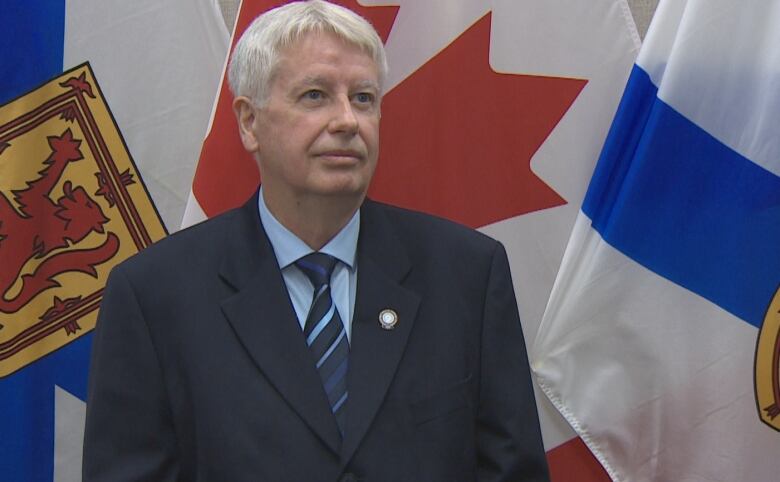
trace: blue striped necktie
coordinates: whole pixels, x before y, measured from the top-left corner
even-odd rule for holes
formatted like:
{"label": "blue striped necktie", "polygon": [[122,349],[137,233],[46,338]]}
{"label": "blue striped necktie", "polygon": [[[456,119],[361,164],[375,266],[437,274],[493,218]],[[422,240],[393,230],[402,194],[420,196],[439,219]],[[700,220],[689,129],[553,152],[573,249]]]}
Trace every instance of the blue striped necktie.
{"label": "blue striped necktie", "polygon": [[314,287],[313,301],[304,326],[306,341],[312,353],[329,402],[342,434],[345,426],[345,403],[348,397],[347,384],[347,376],[349,345],[344,326],[331,296],[330,278],[337,260],[329,255],[321,253],[312,253],[299,259],[295,264],[309,279]]}

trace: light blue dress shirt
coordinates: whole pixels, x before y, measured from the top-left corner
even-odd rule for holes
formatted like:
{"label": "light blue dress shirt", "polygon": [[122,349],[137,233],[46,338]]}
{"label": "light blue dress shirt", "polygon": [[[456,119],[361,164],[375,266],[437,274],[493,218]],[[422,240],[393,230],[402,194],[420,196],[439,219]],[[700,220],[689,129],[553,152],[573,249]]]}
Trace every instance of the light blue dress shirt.
{"label": "light blue dress shirt", "polygon": [[[267,208],[261,187],[258,199],[258,205],[260,219],[276,256],[291,301],[302,330],[314,295],[314,289],[307,276],[293,263],[302,257],[315,251],[280,223]],[[319,251],[334,256],[338,260],[331,278],[331,295],[344,325],[348,339],[351,341],[351,328],[355,299],[357,274],[356,253],[360,222],[360,211],[358,210],[344,228]]]}

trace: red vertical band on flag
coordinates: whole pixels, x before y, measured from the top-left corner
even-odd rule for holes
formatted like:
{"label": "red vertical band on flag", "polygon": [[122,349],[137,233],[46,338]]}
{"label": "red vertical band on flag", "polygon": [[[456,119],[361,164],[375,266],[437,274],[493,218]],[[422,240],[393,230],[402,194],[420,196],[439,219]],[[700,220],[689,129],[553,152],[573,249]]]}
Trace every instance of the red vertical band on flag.
{"label": "red vertical band on flag", "polygon": [[579,437],[576,437],[547,452],[547,458],[550,471],[551,480],[555,482],[611,482],[611,478]]}

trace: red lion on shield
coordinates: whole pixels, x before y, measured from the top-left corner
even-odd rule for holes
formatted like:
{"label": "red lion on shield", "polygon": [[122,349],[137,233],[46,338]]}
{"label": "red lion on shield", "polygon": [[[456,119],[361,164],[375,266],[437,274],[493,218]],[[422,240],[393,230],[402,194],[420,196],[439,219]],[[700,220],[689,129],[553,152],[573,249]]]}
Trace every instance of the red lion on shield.
{"label": "red lion on shield", "polygon": [[[43,291],[60,286],[55,277],[65,272],[80,272],[97,277],[95,267],[113,257],[119,249],[119,238],[113,233],[109,232],[101,246],[87,249],[79,249],[75,246],[93,232],[104,234],[104,224],[108,222],[100,207],[89,195],[82,186],[74,186],[70,180],[65,181],[62,187],[63,195],[54,202],[49,195],[60,180],[66,167],[71,163],[84,159],[80,149],[81,141],[74,139],[71,130],[67,128],[62,135],[47,137],[52,153],[44,162],[46,168],[41,171],[37,179],[27,182],[27,189],[11,191],[20,210],[15,209],[10,200],[0,191],[0,313],[14,313]],[[22,274],[23,267],[32,259],[43,259],[31,273]],[[21,289],[10,289],[18,284],[21,276]],[[17,293],[9,298],[10,291]]]}

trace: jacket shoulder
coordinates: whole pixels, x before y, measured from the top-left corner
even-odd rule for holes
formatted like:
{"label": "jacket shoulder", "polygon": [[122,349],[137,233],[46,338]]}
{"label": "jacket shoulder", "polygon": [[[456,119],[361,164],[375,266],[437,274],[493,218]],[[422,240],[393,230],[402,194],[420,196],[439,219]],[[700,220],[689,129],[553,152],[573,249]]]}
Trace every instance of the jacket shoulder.
{"label": "jacket shoulder", "polygon": [[369,201],[367,205],[366,215],[376,215],[385,217],[393,227],[396,234],[401,237],[405,244],[411,244],[420,247],[428,245],[435,249],[451,249],[463,250],[467,252],[493,251],[500,245],[498,241],[474,229],[444,218],[421,212],[373,201]]}
{"label": "jacket shoulder", "polygon": [[120,263],[117,268],[128,273],[143,272],[148,273],[151,266],[156,271],[168,269],[174,269],[179,270],[187,264],[205,264],[223,249],[230,236],[242,222],[241,209],[234,209],[202,222],[173,233],[149,246]]}

